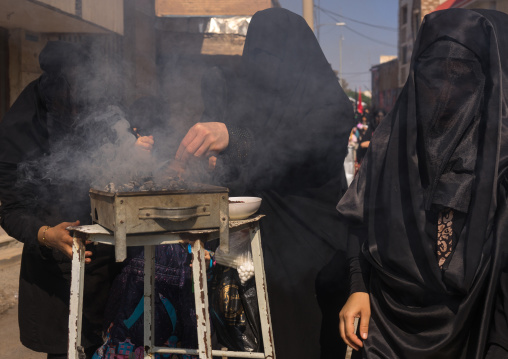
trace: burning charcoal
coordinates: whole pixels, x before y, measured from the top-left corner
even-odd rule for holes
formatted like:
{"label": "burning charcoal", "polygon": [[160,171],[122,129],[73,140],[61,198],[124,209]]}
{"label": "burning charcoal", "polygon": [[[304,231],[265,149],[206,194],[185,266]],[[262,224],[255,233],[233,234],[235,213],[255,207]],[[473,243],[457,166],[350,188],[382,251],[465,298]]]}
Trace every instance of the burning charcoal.
{"label": "burning charcoal", "polygon": [[163,182],[159,183],[155,183],[153,176],[143,177],[134,179],[125,184],[116,185],[113,183],[108,184],[103,191],[115,193],[120,192],[153,191],[184,190],[188,189],[187,183],[179,177],[170,177],[166,178]]}
{"label": "burning charcoal", "polygon": [[104,191],[112,193],[116,192],[116,188],[114,183],[112,182],[110,182],[104,189]]}

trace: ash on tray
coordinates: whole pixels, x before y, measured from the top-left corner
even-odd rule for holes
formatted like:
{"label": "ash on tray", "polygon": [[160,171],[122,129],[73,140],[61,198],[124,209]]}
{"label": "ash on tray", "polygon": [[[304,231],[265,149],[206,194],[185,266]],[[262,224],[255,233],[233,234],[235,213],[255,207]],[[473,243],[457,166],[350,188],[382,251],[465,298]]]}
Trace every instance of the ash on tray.
{"label": "ash on tray", "polygon": [[105,186],[104,191],[109,193],[124,192],[156,191],[165,191],[184,190],[189,189],[185,181],[178,177],[170,177],[158,183],[156,183],[152,177],[147,177],[145,178],[132,180],[127,183],[118,185],[112,182]]}

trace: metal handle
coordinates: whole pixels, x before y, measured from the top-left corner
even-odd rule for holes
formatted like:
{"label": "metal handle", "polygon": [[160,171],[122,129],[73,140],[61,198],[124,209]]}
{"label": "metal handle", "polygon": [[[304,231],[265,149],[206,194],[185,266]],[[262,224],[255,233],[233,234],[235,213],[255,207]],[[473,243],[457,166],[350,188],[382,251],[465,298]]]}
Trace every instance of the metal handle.
{"label": "metal handle", "polygon": [[175,221],[183,221],[202,216],[210,216],[210,204],[203,204],[189,207],[174,207],[170,208],[158,207],[145,207],[139,208],[138,219],[165,219]]}

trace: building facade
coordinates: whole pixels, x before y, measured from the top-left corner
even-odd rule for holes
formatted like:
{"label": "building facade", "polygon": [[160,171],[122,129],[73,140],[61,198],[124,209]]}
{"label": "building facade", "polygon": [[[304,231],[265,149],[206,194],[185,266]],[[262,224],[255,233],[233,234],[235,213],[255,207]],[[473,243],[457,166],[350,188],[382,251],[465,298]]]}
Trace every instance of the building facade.
{"label": "building facade", "polygon": [[496,10],[508,13],[508,0],[399,0],[398,33],[398,61],[394,62],[381,63],[371,68],[372,75],[373,105],[374,108],[378,107],[386,110],[391,108],[394,103],[394,99],[393,94],[398,94],[406,82],[409,72],[413,46],[422,21],[425,16],[431,12],[451,8],[479,8]]}
{"label": "building facade", "polygon": [[[198,98],[199,76],[205,68],[197,65],[229,62],[242,53],[246,30],[251,17],[256,11],[279,5],[277,0],[198,0],[192,1],[144,0],[0,0],[0,120],[25,86],[41,74],[37,56],[49,40],[93,43],[100,53],[102,60],[122,69],[125,83],[121,96],[127,104],[142,96],[154,95],[166,90],[173,105],[184,114],[184,107],[196,109],[188,115],[194,120],[200,109]],[[227,20],[239,17],[244,26],[233,26],[236,30],[224,25]],[[178,73],[175,66],[181,66],[180,79],[164,76]],[[194,90],[189,94],[182,90],[182,83]],[[179,84],[180,88],[167,88],[169,80],[173,86]]]}
{"label": "building facade", "polygon": [[118,50],[118,44],[124,32],[124,0],[112,0],[108,1],[92,0],[0,0],[0,118],[2,117],[26,85],[38,77],[41,72],[38,61],[38,55],[49,40],[64,40],[74,42],[80,42],[95,38],[104,45],[105,58]]}
{"label": "building facade", "polygon": [[398,62],[398,58],[394,58],[376,65],[371,68],[372,84],[372,108],[374,111],[381,110],[388,112],[392,109],[398,96],[399,92],[398,80],[397,75],[399,66]]}
{"label": "building facade", "polygon": [[482,9],[488,9],[497,10],[503,12],[508,13],[508,1],[504,0],[448,0],[438,6],[435,10],[441,10],[451,8],[466,8],[471,9],[475,8]]}

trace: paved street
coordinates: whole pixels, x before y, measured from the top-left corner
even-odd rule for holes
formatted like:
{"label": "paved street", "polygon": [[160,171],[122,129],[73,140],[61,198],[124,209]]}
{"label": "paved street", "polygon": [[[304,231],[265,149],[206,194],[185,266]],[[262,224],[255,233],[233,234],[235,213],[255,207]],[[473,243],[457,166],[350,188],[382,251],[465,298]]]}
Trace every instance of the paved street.
{"label": "paved street", "polygon": [[22,244],[9,238],[0,227],[0,348],[0,359],[22,358],[25,359],[42,359],[47,358],[45,354],[34,352],[22,346],[19,340],[19,332],[17,319],[18,303],[18,283],[20,267],[20,257],[22,248]]}

